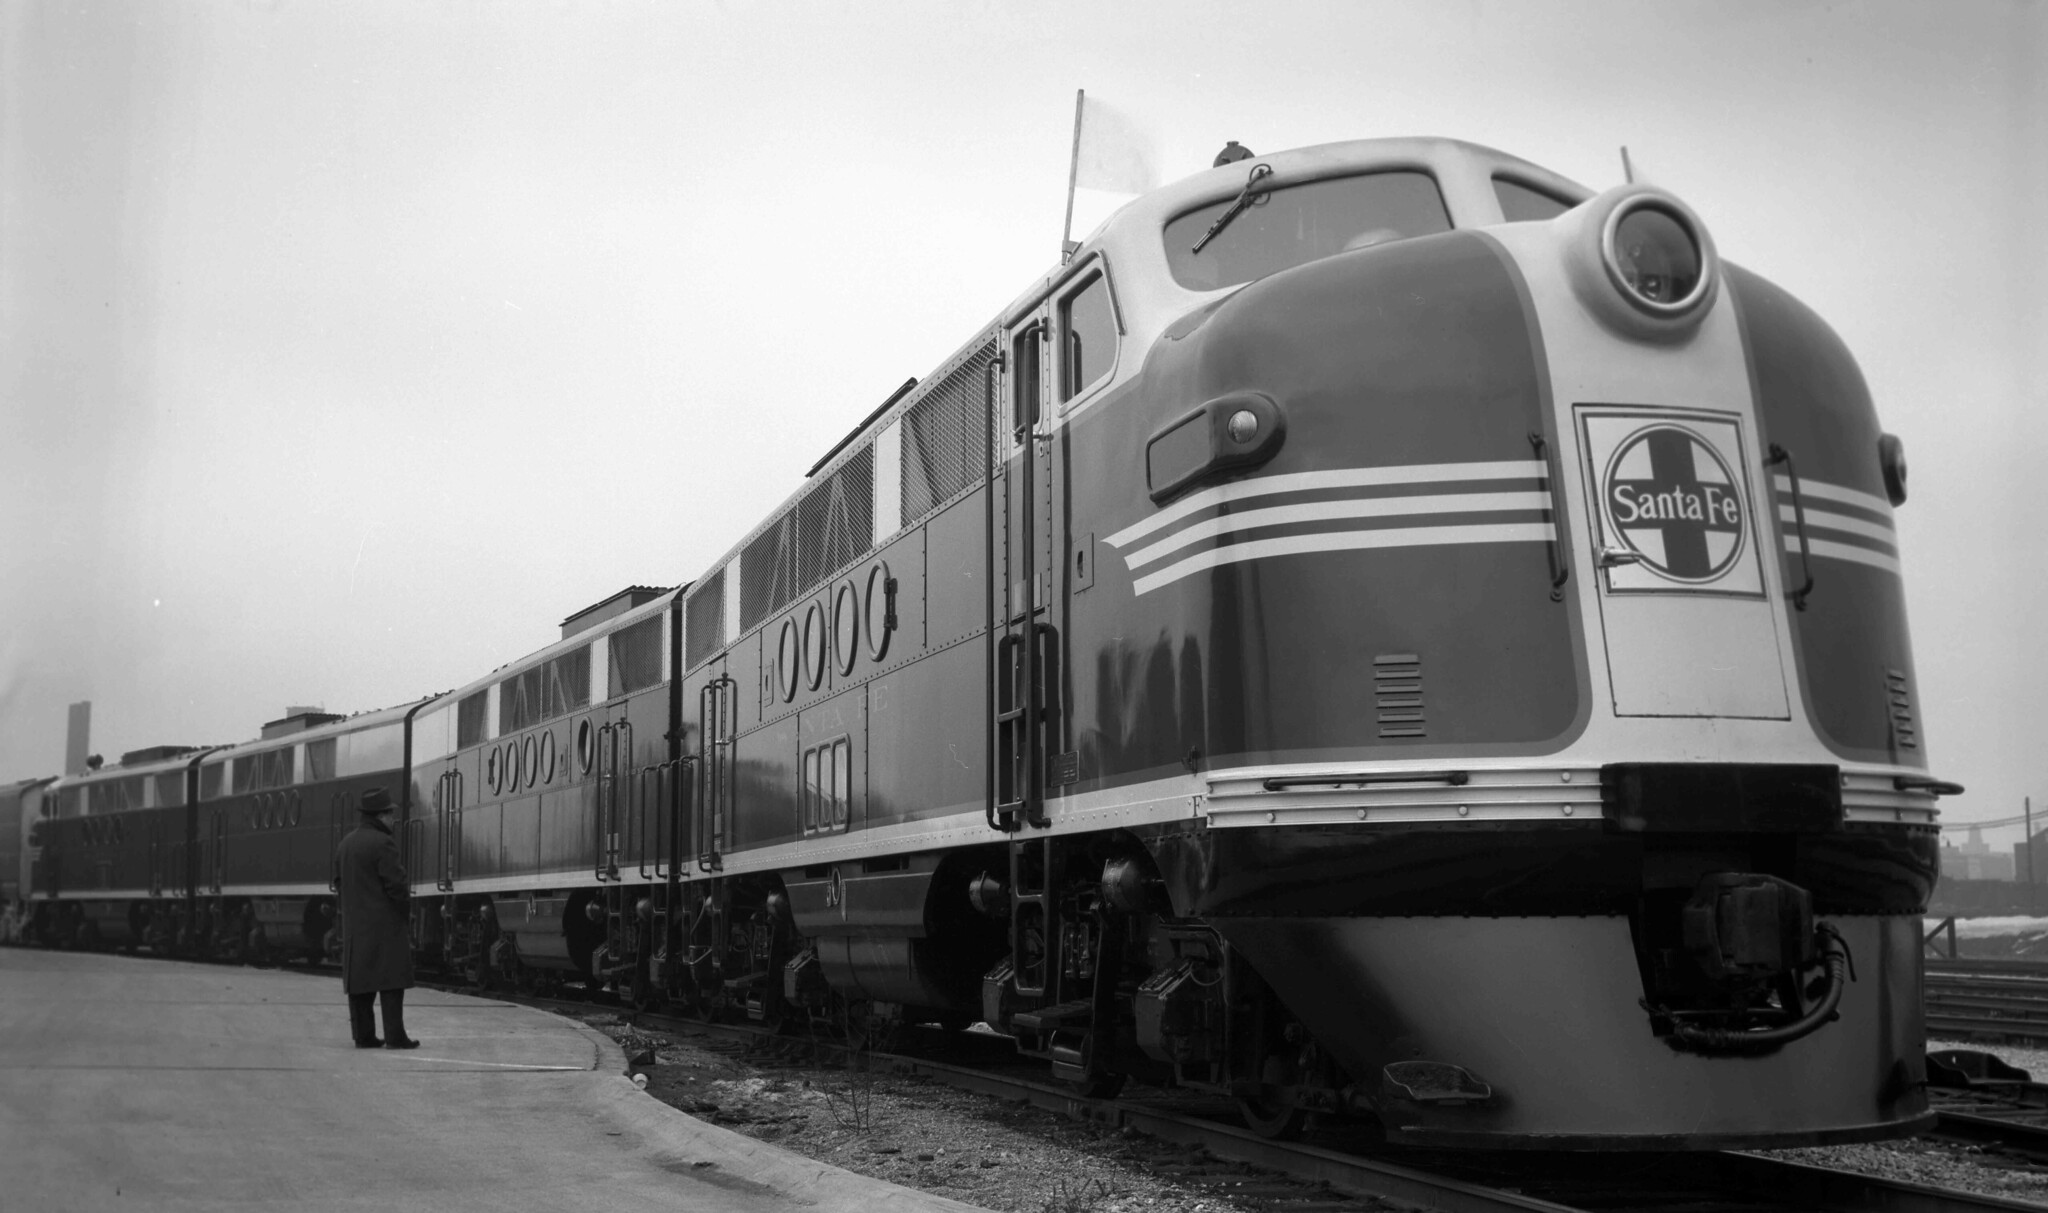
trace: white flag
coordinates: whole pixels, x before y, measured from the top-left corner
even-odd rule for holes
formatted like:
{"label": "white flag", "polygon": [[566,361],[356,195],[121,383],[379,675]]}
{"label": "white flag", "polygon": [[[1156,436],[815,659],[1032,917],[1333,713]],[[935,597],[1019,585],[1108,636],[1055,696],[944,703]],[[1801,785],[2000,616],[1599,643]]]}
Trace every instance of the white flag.
{"label": "white flag", "polygon": [[1160,185],[1157,153],[1149,133],[1122,111],[1084,93],[1079,98],[1079,106],[1074,184],[1078,188],[1135,195]]}

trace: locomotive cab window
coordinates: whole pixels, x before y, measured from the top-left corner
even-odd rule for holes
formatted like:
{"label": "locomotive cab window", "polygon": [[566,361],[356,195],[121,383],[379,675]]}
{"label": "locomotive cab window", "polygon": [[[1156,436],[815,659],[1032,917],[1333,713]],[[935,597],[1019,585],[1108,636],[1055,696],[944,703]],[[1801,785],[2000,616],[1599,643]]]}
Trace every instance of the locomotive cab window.
{"label": "locomotive cab window", "polygon": [[1099,272],[1090,277],[1080,289],[1065,296],[1058,309],[1062,343],[1061,348],[1060,401],[1065,402],[1074,399],[1106,377],[1114,366],[1117,349],[1117,328],[1110,300],[1107,278]]}
{"label": "locomotive cab window", "polygon": [[1548,193],[1503,177],[1494,177],[1491,182],[1505,222],[1548,221],[1568,211],[1574,204],[1559,199]]}
{"label": "locomotive cab window", "polygon": [[1339,253],[1451,230],[1452,224],[1436,182],[1430,174],[1414,169],[1326,179],[1254,193],[1252,201],[1207,239],[1200,253],[1191,251],[1236,202],[1235,196],[1219,200],[1170,220],[1164,229],[1165,248],[1173,278],[1185,288],[1209,290],[1233,286]]}

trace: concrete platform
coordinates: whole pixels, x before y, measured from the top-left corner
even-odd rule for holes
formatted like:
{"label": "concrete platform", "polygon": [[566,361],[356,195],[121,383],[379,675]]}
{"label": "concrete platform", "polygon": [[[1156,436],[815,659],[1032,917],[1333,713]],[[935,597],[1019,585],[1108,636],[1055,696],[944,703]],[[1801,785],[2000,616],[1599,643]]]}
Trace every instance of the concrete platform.
{"label": "concrete platform", "polygon": [[752,1213],[780,1210],[966,1211],[972,1207],[792,1155],[678,1112],[633,1087],[615,1042],[573,1021],[514,1004],[415,989],[407,997],[407,1028],[424,1046],[410,1052],[354,1049],[339,981],[331,977],[115,956],[0,948],[0,1208],[9,1212],[272,1209],[499,1213],[577,1208]]}

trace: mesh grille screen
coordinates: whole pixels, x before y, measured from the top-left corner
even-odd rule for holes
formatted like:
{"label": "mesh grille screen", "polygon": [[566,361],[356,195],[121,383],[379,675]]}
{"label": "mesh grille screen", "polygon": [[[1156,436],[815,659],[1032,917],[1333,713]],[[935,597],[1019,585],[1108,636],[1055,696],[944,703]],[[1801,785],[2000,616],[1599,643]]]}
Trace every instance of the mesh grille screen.
{"label": "mesh grille screen", "polygon": [[797,584],[797,514],[791,511],[754,539],[742,552],[741,630],[751,629],[767,616],[793,600]]}
{"label": "mesh grille screen", "polygon": [[457,748],[466,748],[480,743],[485,739],[487,718],[487,692],[478,691],[459,701],[457,712]]}
{"label": "mesh grille screen", "polygon": [[663,672],[661,667],[662,629],[668,622],[667,615],[656,615],[612,634],[608,646],[608,694],[614,697],[655,685],[662,680]]}
{"label": "mesh grille screen", "polygon": [[724,640],[724,582],[726,570],[722,568],[700,582],[686,601],[686,664],[693,667],[719,650]]}
{"label": "mesh grille screen", "polygon": [[867,552],[872,536],[874,454],[871,446],[862,449],[803,499],[798,510],[801,553],[798,584],[808,589]]}
{"label": "mesh grille screen", "polygon": [[902,506],[905,522],[920,516],[982,479],[989,406],[987,369],[996,355],[993,340],[966,359],[902,415]]}

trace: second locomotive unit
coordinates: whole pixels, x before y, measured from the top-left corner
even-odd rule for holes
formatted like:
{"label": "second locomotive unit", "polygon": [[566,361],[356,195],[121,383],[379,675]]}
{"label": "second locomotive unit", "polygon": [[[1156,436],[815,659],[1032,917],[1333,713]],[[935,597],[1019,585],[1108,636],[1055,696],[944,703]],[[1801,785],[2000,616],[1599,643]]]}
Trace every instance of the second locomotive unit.
{"label": "second locomotive unit", "polygon": [[[638,589],[566,623],[562,641],[468,686],[363,722],[404,736],[402,756],[349,770],[403,784],[420,946],[480,976],[579,975],[700,1011],[869,1031],[899,1020],[992,1025],[1080,1090],[1104,1092],[1133,1076],[1229,1093],[1260,1132],[1290,1134],[1310,1115],[1366,1115],[1402,1143],[1611,1149],[1797,1144],[1896,1135],[1925,1123],[1918,923],[1936,875],[1935,795],[1919,723],[1892,509],[1905,499],[1905,466],[1841,340],[1798,300],[1720,259],[1703,223],[1668,192],[1632,185],[1596,194],[1524,161],[1453,140],[1379,140],[1315,147],[1218,166],[1130,203],[923,381],[897,394],[834,449],[786,504],[683,590]],[[185,865],[185,896],[220,920],[321,923],[324,867],[238,890],[213,876],[233,847]],[[350,795],[331,759],[316,795]],[[202,755],[187,794],[206,811]]]}

